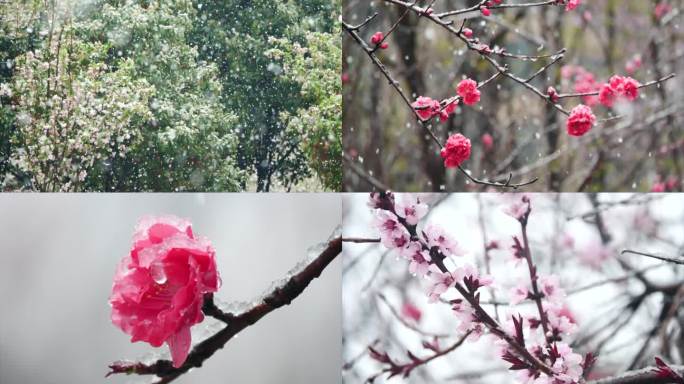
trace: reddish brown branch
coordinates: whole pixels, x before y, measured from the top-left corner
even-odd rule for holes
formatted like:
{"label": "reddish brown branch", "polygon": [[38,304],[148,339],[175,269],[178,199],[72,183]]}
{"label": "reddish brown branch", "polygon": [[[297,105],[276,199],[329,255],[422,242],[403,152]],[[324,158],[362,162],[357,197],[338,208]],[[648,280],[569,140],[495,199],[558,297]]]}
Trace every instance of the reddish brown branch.
{"label": "reddish brown branch", "polygon": [[409,377],[412,371],[417,368],[425,365],[438,358],[446,355],[455,350],[463,344],[471,332],[467,332],[453,344],[447,348],[440,350],[433,349],[433,354],[424,358],[419,358],[407,350],[410,360],[411,361],[404,363],[397,363],[392,360],[387,353],[380,352],[372,347],[369,347],[369,352],[373,358],[383,363],[389,365],[365,381],[368,383],[372,383],[377,378],[386,373],[389,374],[388,379],[398,375],[404,378]]}

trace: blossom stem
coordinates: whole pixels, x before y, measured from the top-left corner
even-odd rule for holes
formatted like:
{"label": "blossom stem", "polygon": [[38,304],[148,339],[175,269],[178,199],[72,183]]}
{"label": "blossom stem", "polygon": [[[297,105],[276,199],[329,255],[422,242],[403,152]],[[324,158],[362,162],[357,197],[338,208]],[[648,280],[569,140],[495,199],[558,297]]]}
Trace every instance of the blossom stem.
{"label": "blossom stem", "polygon": [[[542,304],[542,296],[538,287],[538,277],[535,266],[532,260],[530,247],[527,232],[527,216],[525,219],[520,221],[522,230],[524,253],[530,277],[533,296],[535,302],[540,316],[541,325],[544,332],[544,336],[548,343],[550,340],[550,336],[548,326],[548,320]],[[529,209],[526,215],[529,215]]]}

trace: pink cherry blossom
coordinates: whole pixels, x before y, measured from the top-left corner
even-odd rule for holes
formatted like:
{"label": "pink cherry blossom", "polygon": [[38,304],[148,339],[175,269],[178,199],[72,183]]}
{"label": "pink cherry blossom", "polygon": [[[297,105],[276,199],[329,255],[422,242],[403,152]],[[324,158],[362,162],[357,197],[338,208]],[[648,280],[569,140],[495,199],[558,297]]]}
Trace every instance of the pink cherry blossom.
{"label": "pink cherry blossom", "polygon": [[461,256],[462,252],[459,247],[457,241],[448,236],[442,227],[430,223],[423,231],[425,235],[429,247],[437,247],[446,256]]}
{"label": "pink cherry blossom", "polygon": [[583,360],[582,356],[573,352],[573,351],[567,344],[560,342],[554,344],[554,347],[559,356],[556,360],[552,367],[554,374],[554,378],[562,383],[572,384],[579,381],[582,375],[583,369],[581,365]]}
{"label": "pink cherry blossom", "polygon": [[527,299],[529,295],[529,283],[520,283],[512,288],[509,292],[509,300],[512,305],[516,305]]}
{"label": "pink cherry blossom", "polygon": [[478,270],[471,264],[465,264],[456,270],[455,275],[460,280],[470,280],[477,288],[491,285],[493,282],[493,278],[488,275],[480,275]]}
{"label": "pink cherry blossom", "polygon": [[558,307],[554,306],[548,306],[544,308],[547,310],[547,318],[549,326],[556,332],[562,334],[572,334],[576,332],[577,326],[571,312],[566,305]]}
{"label": "pink cherry blossom", "polygon": [[518,220],[522,219],[527,215],[530,208],[530,200],[529,196],[525,194],[520,194],[522,195],[517,195],[513,202],[504,208],[504,213]]}
{"label": "pink cherry blossom", "polygon": [[547,276],[540,276],[539,279],[538,284],[541,291],[545,296],[546,299],[551,302],[558,302],[564,299],[565,293],[560,286],[559,280],[557,275],[551,275]]}
{"label": "pink cherry blossom", "polygon": [[420,200],[417,196],[409,194],[400,194],[395,203],[395,211],[398,216],[406,220],[409,225],[416,225],[425,215],[428,211],[428,205],[420,201]]}
{"label": "pink cherry blossom", "polygon": [[442,294],[446,292],[449,288],[453,286],[455,282],[455,278],[451,273],[447,272],[441,272],[434,264],[430,266],[430,270],[429,277],[431,281],[431,285],[428,292],[429,302],[436,302]]}
{"label": "pink cherry blossom", "polygon": [[204,293],[217,292],[220,282],[215,263],[215,253],[208,239],[194,237],[190,222],[171,216],[147,217],[140,220],[133,238],[133,245],[129,254],[122,259],[116,271],[111,295],[109,301],[112,307],[111,320],[118,327],[131,336],[131,342],[146,341],[156,348],[167,342],[171,353],[174,367],[178,368],[185,362],[191,345],[190,327],[202,321],[204,317],[202,311]]}
{"label": "pink cherry blossom", "polygon": [[388,43],[383,41],[385,38],[383,32],[377,32],[372,35],[371,40],[370,40],[372,44],[376,45],[380,44],[379,48],[384,49],[388,48]]}
{"label": "pink cherry blossom", "polygon": [[378,209],[375,214],[373,222],[375,227],[379,230],[381,240],[384,246],[390,249],[399,248],[404,248],[409,243],[410,235],[403,225],[399,221],[396,215],[386,210]]}
{"label": "pink cherry blossom", "polygon": [[575,240],[573,236],[568,232],[564,232],[561,236],[558,242],[559,246],[566,249],[573,249],[575,244]]}
{"label": "pink cherry blossom", "polygon": [[484,333],[485,329],[483,324],[478,321],[474,311],[472,307],[468,305],[464,305],[461,310],[457,311],[453,311],[459,321],[459,324],[457,328],[458,333],[462,333],[471,332],[468,338],[471,341],[477,341]]}
{"label": "pink cherry blossom", "polygon": [[429,254],[425,251],[420,243],[416,242],[411,242],[406,248],[401,251],[401,255],[406,258],[409,262],[409,272],[416,275],[421,276],[426,275],[429,269],[430,265],[430,258]]}
{"label": "pink cherry blossom", "polygon": [[552,102],[554,103],[558,103],[560,99],[558,93],[554,87],[548,87],[547,92],[547,94]]}

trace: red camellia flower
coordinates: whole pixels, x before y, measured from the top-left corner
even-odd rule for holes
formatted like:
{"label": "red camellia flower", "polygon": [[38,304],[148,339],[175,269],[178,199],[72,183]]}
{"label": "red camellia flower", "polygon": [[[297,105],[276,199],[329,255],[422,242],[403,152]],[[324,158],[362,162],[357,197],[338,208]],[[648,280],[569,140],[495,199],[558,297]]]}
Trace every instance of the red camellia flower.
{"label": "red camellia flower", "polygon": [[612,107],[618,95],[614,89],[608,84],[603,84],[600,89],[599,94],[599,100],[601,104],[608,107]]}
{"label": "red camellia flower", "polygon": [[462,97],[464,104],[469,105],[474,105],[480,101],[480,92],[477,87],[477,82],[468,78],[461,81],[457,86],[457,94]]}
{"label": "red camellia flower", "polygon": [[204,293],[216,292],[221,282],[216,269],[215,252],[207,239],[194,237],[190,222],[171,216],[163,217],[147,217],[140,220],[133,238],[133,245],[128,255],[123,258],[116,271],[111,295],[109,300],[112,307],[111,320],[120,329],[131,336],[131,342],[146,341],[156,348],[167,342],[171,353],[174,367],[178,368],[185,362],[191,345],[190,327],[202,321],[204,317],[202,311]]}
{"label": "red camellia flower", "polygon": [[461,134],[455,134],[450,136],[441,151],[441,156],[444,160],[445,167],[449,168],[453,168],[457,167],[470,157],[471,153],[471,144],[470,140]]}
{"label": "red camellia flower", "polygon": [[370,40],[372,44],[379,45],[382,41],[382,44],[380,46],[381,49],[385,49],[389,47],[387,42],[383,42],[384,36],[383,32],[377,32],[372,35],[371,40]]}
{"label": "red camellia flower", "polygon": [[633,101],[638,97],[639,87],[640,85],[637,81],[630,77],[616,76],[611,77],[609,82],[610,86],[619,94],[627,98],[628,100]]}
{"label": "red camellia flower", "polygon": [[412,105],[418,115],[422,120],[426,121],[432,118],[436,114],[440,113],[440,104],[438,100],[435,100],[429,97],[419,96],[416,100]]}
{"label": "red camellia flower", "polygon": [[581,136],[587,133],[592,127],[596,120],[596,119],[591,109],[587,106],[580,104],[572,110],[567,122],[567,131],[570,136]]}
{"label": "red camellia flower", "polygon": [[623,97],[630,101],[634,101],[638,97],[640,84],[637,81],[630,77],[624,77],[616,75],[611,77],[608,83],[601,86],[599,94],[599,99],[602,104],[608,107],[612,107],[615,101],[619,97]]}

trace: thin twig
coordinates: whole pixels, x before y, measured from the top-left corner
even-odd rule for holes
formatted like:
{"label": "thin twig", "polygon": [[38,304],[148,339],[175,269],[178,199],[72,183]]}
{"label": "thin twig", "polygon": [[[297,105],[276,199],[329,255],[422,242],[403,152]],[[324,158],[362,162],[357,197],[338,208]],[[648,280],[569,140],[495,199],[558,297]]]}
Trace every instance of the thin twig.
{"label": "thin twig", "polygon": [[632,254],[649,257],[664,261],[681,265],[684,265],[684,259],[677,259],[669,257],[663,256],[642,252],[630,250],[624,250],[620,253],[623,254]]}

